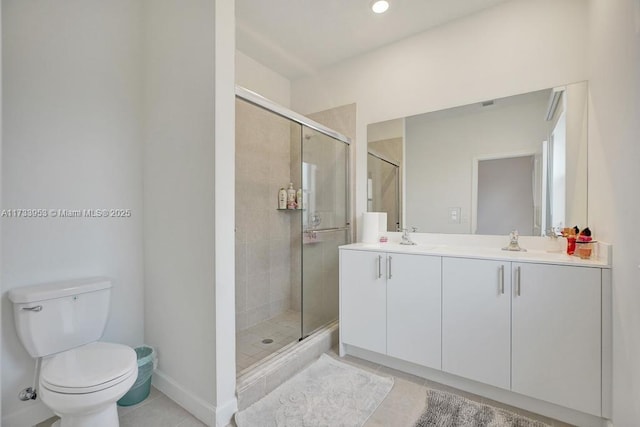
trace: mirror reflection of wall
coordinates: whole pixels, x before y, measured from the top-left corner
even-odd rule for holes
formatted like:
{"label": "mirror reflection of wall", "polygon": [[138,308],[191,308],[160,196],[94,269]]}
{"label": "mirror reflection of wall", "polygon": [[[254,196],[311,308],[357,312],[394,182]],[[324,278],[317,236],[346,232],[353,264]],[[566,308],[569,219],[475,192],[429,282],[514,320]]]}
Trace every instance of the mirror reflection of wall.
{"label": "mirror reflection of wall", "polygon": [[533,155],[481,160],[478,162],[477,187],[477,224],[476,233],[488,235],[497,234],[506,234],[515,229],[522,235],[534,235],[534,159]]}
{"label": "mirror reflection of wall", "polygon": [[[369,152],[373,154],[379,141],[397,138],[403,147],[404,159],[402,166],[400,220],[404,227],[415,226],[422,232],[447,233],[505,234],[515,227],[523,235],[545,235],[550,228],[587,224],[587,126],[586,81],[554,89],[549,89],[368,125]],[[386,210],[373,205],[376,194],[374,190],[370,210]],[[374,165],[368,171],[369,179],[375,175]],[[396,126],[395,135],[388,131],[391,123]]]}

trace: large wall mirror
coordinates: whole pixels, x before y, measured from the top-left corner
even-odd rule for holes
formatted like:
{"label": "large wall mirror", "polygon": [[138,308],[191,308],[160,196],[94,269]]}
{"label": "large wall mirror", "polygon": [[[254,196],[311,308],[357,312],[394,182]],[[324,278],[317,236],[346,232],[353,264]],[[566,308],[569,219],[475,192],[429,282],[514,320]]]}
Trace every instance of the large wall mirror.
{"label": "large wall mirror", "polygon": [[522,235],[546,235],[553,228],[577,225],[581,228],[587,225],[587,82],[581,82],[559,87],[372,124],[368,128],[367,210],[387,212],[389,231],[414,226],[421,232],[442,233],[507,234],[514,228]]}

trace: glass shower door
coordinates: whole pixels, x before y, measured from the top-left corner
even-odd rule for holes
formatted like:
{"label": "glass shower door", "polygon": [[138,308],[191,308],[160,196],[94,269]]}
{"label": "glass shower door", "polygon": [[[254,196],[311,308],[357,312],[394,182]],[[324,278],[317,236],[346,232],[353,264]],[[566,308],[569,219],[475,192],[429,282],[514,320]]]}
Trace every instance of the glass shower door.
{"label": "glass shower door", "polygon": [[350,243],[350,232],[348,210],[348,144],[304,126],[302,133],[302,188],[303,192],[302,233],[302,336],[305,337],[314,331],[338,318],[338,285],[339,277],[338,246]]}

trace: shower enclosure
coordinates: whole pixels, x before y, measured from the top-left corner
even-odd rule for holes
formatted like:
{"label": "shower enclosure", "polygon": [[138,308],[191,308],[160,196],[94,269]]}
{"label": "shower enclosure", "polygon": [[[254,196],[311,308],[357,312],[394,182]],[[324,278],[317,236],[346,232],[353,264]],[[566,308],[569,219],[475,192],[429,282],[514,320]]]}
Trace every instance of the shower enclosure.
{"label": "shower enclosure", "polygon": [[[237,373],[241,372],[265,359],[270,358],[338,318],[338,246],[349,243],[351,236],[348,191],[349,139],[327,128],[245,89],[237,87],[236,92],[236,336]],[[278,192],[290,183],[300,195],[299,205],[294,209],[278,209]]]}

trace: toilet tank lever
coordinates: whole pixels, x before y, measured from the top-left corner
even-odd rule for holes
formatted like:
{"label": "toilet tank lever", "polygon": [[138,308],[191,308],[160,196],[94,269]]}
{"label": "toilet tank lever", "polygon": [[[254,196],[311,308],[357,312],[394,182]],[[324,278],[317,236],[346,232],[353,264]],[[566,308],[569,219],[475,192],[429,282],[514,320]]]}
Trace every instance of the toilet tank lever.
{"label": "toilet tank lever", "polygon": [[43,307],[42,305],[36,305],[38,306],[28,307],[23,307],[22,310],[32,311],[34,312],[38,312],[42,311]]}

